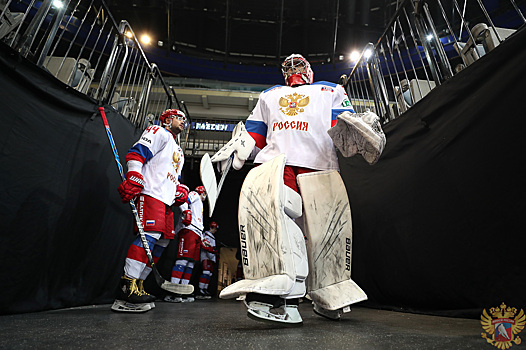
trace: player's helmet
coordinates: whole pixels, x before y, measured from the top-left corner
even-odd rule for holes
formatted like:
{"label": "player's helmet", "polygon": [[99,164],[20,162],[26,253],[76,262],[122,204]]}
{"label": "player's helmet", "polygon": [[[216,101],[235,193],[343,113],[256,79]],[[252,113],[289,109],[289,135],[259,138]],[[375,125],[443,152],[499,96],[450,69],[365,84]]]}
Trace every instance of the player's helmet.
{"label": "player's helmet", "polygon": [[186,118],[185,114],[181,111],[177,109],[167,109],[161,114],[160,118],[161,126],[166,127],[170,126],[172,118],[182,119],[185,123],[186,125]]}
{"label": "player's helmet", "polygon": [[312,84],[313,80],[313,72],[309,62],[300,54],[292,54],[286,58],[282,64],[282,71],[285,81],[286,85],[291,86],[297,85]]}
{"label": "player's helmet", "polygon": [[199,186],[195,188],[195,192],[196,192],[200,195],[204,193],[206,193],[206,191],[204,187],[205,186]]}
{"label": "player's helmet", "polygon": [[217,223],[212,221],[210,224],[210,229],[218,229],[218,225]]}

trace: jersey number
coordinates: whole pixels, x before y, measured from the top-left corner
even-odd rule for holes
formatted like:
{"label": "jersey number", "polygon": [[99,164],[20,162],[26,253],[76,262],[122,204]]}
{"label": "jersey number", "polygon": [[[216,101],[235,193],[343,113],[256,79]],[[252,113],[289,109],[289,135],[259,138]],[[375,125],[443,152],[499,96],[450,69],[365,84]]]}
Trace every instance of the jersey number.
{"label": "jersey number", "polygon": [[150,126],[145,130],[148,132],[152,131],[154,135],[159,129],[159,126]]}

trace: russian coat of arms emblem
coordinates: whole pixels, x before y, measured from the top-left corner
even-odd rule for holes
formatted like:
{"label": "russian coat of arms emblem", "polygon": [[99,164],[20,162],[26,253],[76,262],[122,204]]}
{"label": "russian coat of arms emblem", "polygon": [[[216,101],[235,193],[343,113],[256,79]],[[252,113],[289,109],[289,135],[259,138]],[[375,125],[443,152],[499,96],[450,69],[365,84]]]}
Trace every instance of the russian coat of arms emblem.
{"label": "russian coat of arms emblem", "polygon": [[288,116],[295,116],[300,113],[304,112],[304,107],[308,105],[310,101],[309,97],[299,94],[295,92],[295,93],[288,95],[279,99],[280,110],[282,112]]}

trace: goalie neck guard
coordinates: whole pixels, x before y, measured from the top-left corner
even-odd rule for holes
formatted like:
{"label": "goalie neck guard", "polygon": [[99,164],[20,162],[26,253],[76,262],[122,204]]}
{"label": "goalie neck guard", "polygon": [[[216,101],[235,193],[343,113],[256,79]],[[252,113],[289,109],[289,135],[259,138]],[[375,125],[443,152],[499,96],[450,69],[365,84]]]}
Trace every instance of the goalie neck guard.
{"label": "goalie neck guard", "polygon": [[281,68],[284,78],[286,85],[291,86],[301,85],[308,84],[312,84],[313,80],[313,72],[309,62],[301,55],[297,54],[292,54],[286,58],[282,64]]}

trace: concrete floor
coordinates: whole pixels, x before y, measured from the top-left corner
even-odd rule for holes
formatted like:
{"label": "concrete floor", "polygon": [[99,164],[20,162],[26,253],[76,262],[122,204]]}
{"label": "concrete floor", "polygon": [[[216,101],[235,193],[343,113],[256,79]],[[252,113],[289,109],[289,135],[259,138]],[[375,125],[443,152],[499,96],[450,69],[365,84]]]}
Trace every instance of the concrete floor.
{"label": "concrete floor", "polygon": [[214,349],[218,350],[257,349],[287,350],[292,349],[414,349],[495,349],[481,337],[482,329],[479,320],[428,316],[355,307],[339,321],[333,321],[317,316],[309,303],[299,304],[304,324],[300,328],[283,328],[253,321],[246,316],[246,307],[240,301],[211,299],[192,303],[176,304],[157,301],[155,309],[143,314],[129,314],[112,312],[109,305],[99,305],[25,314],[0,316],[0,349]]}

